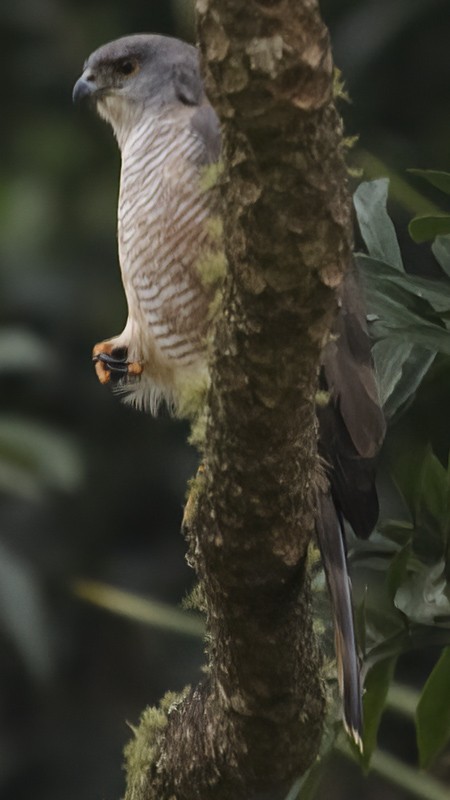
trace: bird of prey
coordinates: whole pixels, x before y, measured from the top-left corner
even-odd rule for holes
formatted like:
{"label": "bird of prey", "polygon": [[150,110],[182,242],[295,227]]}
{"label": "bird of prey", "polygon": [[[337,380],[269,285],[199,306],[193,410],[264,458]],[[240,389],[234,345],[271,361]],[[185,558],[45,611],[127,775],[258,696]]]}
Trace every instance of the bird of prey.
{"label": "bird of prey", "polygon": [[[111,124],[121,151],[122,160],[118,214],[119,257],[129,316],[122,333],[95,346],[93,354],[97,375],[102,383],[114,382],[136,406],[155,411],[161,398],[176,405],[185,382],[205,378],[207,371],[205,336],[208,330],[211,293],[199,276],[198,261],[215,246],[211,237],[212,195],[201,181],[206,166],[217,162],[220,155],[220,130],[217,116],[206,98],[200,73],[198,51],[192,46],[170,37],[143,34],[124,37],[102,46],[89,56],[73,91],[74,101],[90,97],[101,117]],[[378,401],[364,311],[354,276],[350,270],[342,288],[335,334],[323,352],[321,386],[330,401],[318,408],[320,454],[326,464],[331,493],[320,495],[317,531],[333,607],[338,668],[346,728],[359,744],[362,730],[361,690],[342,522],[344,517],[359,536],[368,536],[377,520],[378,506],[374,482],[375,460],[383,438],[384,424]]]}

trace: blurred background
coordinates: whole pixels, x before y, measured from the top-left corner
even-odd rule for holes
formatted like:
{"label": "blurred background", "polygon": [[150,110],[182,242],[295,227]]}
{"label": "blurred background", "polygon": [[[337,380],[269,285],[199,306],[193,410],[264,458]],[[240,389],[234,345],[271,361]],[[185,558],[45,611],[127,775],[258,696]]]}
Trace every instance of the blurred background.
{"label": "blurred background", "polygon": [[[0,5],[0,50],[4,73],[0,171],[0,406],[0,800],[44,800],[119,797],[123,794],[122,750],[144,705],[156,703],[164,692],[198,680],[203,656],[201,640],[174,615],[167,623],[164,608],[142,611],[155,614],[155,624],[144,624],[135,609],[127,619],[124,599],[104,592],[105,585],[176,606],[193,585],[193,575],[185,564],[180,525],[187,479],[196,471],[196,452],[186,444],[187,427],[163,414],[156,420],[129,410],[97,383],[90,361],[91,345],[122,330],[126,312],[119,276],[115,237],[119,155],[109,128],[86,109],[72,107],[71,92],[86,56],[101,43],[128,33],[147,31],[194,37],[191,0],[130,0],[126,3],[85,0],[18,0]],[[389,173],[397,188],[391,210],[412,271],[432,272],[429,248],[410,244],[405,225],[417,207],[401,183],[409,166],[450,170],[450,3],[446,0],[322,0],[323,13],[331,31],[336,61],[343,73],[352,102],[342,108],[349,134],[361,137],[352,157],[372,177]],[[444,459],[450,443],[448,367],[432,375],[403,421],[399,435],[431,439]],[[374,775],[365,781],[357,768],[335,758],[318,797],[400,798],[410,796]],[[413,763],[415,756],[413,727],[389,718],[382,730],[382,744]],[[400,662],[401,680],[420,683],[437,654],[424,653]],[[115,605],[121,613],[108,612],[97,603]],[[439,765],[444,780],[450,767]]]}

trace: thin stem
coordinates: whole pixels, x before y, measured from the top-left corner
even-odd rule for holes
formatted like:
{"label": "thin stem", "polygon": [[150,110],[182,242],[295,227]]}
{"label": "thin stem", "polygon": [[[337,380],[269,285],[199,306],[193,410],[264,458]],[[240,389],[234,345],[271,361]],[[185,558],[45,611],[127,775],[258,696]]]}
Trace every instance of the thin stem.
{"label": "thin stem", "polygon": [[[407,765],[395,757],[382,750],[376,750],[371,758],[370,767],[371,771],[377,773],[386,781],[401,788],[415,797],[425,800],[449,800],[449,789],[434,778],[420,771],[416,768]],[[354,761],[354,758],[346,743],[339,743],[335,746],[339,753]]]}
{"label": "thin stem", "polygon": [[77,579],[71,583],[72,592],[79,598],[104,609],[139,622],[180,634],[202,638],[204,634],[204,625],[201,619],[164,603],[136,595],[101,582],[84,579]]}
{"label": "thin stem", "polygon": [[422,772],[415,768],[406,765],[394,757],[378,749],[374,754],[371,761],[371,769],[393,784],[395,784],[407,791],[415,797],[425,800],[448,800],[449,796],[449,792],[448,788],[434,778]]}
{"label": "thin stem", "polygon": [[420,698],[420,693],[416,690],[402,684],[395,683],[390,686],[387,698],[386,705],[392,710],[398,713],[413,719],[415,718],[417,706]]}

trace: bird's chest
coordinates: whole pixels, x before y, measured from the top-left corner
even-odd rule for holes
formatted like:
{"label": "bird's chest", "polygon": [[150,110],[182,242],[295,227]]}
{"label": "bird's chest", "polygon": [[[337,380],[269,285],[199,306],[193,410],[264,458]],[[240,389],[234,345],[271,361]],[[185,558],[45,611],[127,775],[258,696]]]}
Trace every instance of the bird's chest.
{"label": "bird's chest", "polygon": [[163,168],[153,168],[148,164],[140,164],[138,160],[134,159],[128,164],[124,164],[122,171],[118,208],[118,232],[119,254],[124,283],[128,282],[141,270],[151,271],[155,260],[158,235],[161,225],[163,209],[163,187],[164,183]]}
{"label": "bird's chest", "polygon": [[[125,288],[131,283],[136,286],[149,283],[166,276],[178,251],[187,255],[179,240],[182,227],[190,231],[195,241],[199,217],[204,218],[204,209],[197,209],[198,200],[195,188],[197,179],[191,163],[186,157],[187,144],[181,135],[175,135],[173,130],[162,128],[146,139],[141,148],[131,146],[122,153],[122,166],[118,212],[118,229],[119,253]],[[194,241],[194,251],[198,244]]]}
{"label": "bird's chest", "polygon": [[135,321],[140,331],[164,359],[183,364],[194,361],[202,349],[210,296],[200,280],[196,265],[204,249],[207,237],[208,197],[198,186],[198,176],[183,141],[164,140],[160,135],[152,147],[141,153],[123,154],[118,216],[119,253],[124,286],[127,297],[130,318]]}

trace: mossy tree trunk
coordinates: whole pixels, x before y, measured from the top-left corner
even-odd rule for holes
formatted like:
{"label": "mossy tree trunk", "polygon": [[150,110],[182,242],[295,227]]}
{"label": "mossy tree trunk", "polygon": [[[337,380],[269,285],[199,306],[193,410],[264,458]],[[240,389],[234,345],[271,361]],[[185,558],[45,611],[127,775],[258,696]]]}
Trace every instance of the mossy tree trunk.
{"label": "mossy tree trunk", "polygon": [[319,651],[313,632],[306,554],[314,523],[314,487],[322,479],[317,459],[314,402],[322,347],[327,340],[336,309],[335,293],[351,257],[350,204],[342,155],[341,124],[333,102],[333,69],[328,35],[315,0],[197,0],[198,30],[209,96],[223,122],[225,171],[222,182],[224,234],[229,270],[213,345],[204,456],[205,468],[189,533],[190,559],[199,576],[205,601],[209,639],[209,672],[202,684],[166,711],[147,711],[128,751],[128,800],[221,800],[282,797],[293,777],[306,771],[317,755],[322,734],[325,704]]}

